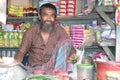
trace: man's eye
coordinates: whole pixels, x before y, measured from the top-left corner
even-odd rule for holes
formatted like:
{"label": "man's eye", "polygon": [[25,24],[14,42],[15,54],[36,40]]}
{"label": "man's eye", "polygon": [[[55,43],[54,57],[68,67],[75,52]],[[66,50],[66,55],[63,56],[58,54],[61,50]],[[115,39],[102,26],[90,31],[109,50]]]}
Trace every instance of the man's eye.
{"label": "man's eye", "polygon": [[42,16],[47,16],[47,14],[42,14]]}
{"label": "man's eye", "polygon": [[55,17],[54,13],[53,15],[50,16]]}

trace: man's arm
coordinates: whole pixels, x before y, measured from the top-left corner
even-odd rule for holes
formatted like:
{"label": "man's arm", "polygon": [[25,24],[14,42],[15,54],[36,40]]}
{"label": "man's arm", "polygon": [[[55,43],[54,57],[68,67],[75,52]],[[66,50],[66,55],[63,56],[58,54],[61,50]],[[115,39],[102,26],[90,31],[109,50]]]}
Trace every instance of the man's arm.
{"label": "man's arm", "polygon": [[24,57],[30,48],[31,47],[32,35],[30,30],[29,29],[24,33],[21,44],[18,51],[15,56],[14,59],[19,62],[22,62]]}
{"label": "man's arm", "polygon": [[25,54],[19,51],[18,52],[15,56],[14,58],[16,61],[21,63],[23,60]]}

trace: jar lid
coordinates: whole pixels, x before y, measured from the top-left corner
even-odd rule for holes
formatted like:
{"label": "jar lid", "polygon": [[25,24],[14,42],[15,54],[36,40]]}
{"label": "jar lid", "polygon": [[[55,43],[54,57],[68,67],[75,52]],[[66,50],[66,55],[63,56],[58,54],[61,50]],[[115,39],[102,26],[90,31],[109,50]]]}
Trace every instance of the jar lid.
{"label": "jar lid", "polygon": [[93,65],[89,64],[78,64],[77,67],[80,68],[93,68]]}

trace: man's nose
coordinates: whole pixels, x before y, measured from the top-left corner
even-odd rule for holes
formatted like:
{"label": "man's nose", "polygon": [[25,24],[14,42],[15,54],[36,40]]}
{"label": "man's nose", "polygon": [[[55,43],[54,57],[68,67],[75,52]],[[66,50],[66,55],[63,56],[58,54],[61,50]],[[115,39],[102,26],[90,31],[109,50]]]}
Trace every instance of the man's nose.
{"label": "man's nose", "polygon": [[47,20],[52,20],[52,17],[51,16],[47,16]]}

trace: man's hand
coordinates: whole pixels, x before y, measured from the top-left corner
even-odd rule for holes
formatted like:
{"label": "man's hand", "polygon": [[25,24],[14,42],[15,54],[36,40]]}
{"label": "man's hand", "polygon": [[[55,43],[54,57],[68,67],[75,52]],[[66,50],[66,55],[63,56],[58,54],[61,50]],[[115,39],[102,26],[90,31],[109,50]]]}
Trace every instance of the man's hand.
{"label": "man's hand", "polygon": [[79,60],[79,56],[75,55],[77,54],[73,54],[69,57],[69,61],[74,64],[75,63]]}
{"label": "man's hand", "polygon": [[76,54],[76,50],[72,47],[69,58],[67,59],[72,63],[76,63],[78,60],[78,56]]}

